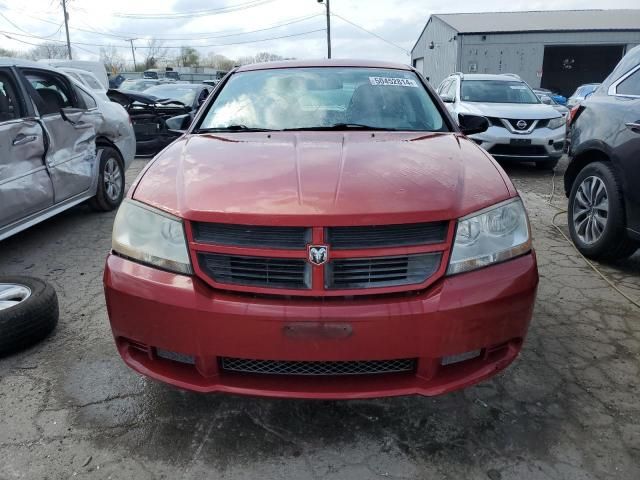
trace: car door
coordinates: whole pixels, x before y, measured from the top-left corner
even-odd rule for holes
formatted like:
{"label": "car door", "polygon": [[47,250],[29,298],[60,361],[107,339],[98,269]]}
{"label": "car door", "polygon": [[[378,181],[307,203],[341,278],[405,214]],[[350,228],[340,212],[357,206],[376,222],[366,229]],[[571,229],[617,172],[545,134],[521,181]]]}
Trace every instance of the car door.
{"label": "car door", "polygon": [[56,72],[24,67],[21,71],[30,95],[38,111],[48,137],[49,145],[46,157],[46,164],[52,180],[54,192],[54,203],[59,203],[87,192],[95,185],[94,179],[96,175],[96,127],[100,121],[99,112],[87,109],[82,99],[65,76]]}
{"label": "car door", "polygon": [[43,129],[36,119],[32,108],[26,100],[12,69],[8,68],[0,68],[0,238],[11,229],[11,225],[53,205],[53,187],[44,162],[46,149]]}
{"label": "car door", "polygon": [[640,155],[640,64],[614,83],[611,99],[617,110],[621,112],[624,124],[615,138],[614,147],[614,154],[621,163],[624,174],[624,182],[626,189],[628,227],[640,234],[640,191],[638,187],[640,183],[640,168],[638,168],[638,159]]}

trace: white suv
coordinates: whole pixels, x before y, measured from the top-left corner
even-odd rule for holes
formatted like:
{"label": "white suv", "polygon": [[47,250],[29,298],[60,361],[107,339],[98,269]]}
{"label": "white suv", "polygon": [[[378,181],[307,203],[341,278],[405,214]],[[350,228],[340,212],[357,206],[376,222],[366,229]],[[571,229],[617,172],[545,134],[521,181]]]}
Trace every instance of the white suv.
{"label": "white suv", "polygon": [[446,78],[438,87],[437,91],[449,111],[457,121],[459,114],[471,114],[485,116],[489,122],[489,129],[483,133],[471,135],[472,139],[496,158],[501,159],[535,162],[537,167],[545,169],[553,169],[562,155],[564,146],[566,133],[565,120],[552,106],[542,103],[528,85],[516,75],[510,74],[495,75],[489,74],[469,74],[455,73]]}

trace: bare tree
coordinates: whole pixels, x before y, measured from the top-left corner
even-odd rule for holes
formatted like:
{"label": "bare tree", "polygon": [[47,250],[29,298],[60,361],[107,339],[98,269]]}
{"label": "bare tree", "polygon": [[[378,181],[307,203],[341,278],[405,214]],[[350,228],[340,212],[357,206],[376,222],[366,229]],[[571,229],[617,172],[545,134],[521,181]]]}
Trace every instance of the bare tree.
{"label": "bare tree", "polygon": [[187,46],[182,46],[176,59],[176,63],[180,66],[185,67],[191,67],[198,66],[200,62],[200,54],[195,48]]}
{"label": "bare tree", "polygon": [[223,71],[228,71],[232,69],[238,62],[223,55],[210,52],[207,57],[204,61],[205,66],[211,67]]}
{"label": "bare tree", "polygon": [[125,68],[125,61],[124,57],[120,54],[115,46],[112,45],[108,47],[102,47],[100,50],[100,61],[104,64],[107,71],[111,73],[115,73],[121,71]]}
{"label": "bare tree", "polygon": [[145,50],[144,65],[144,69],[158,68],[157,67],[160,61],[164,60],[167,56],[168,49],[163,46],[163,41],[156,39],[150,39],[147,43]]}
{"label": "bare tree", "polygon": [[9,50],[4,48],[0,48],[0,57],[14,57],[18,56],[18,52],[17,52],[13,50]]}
{"label": "bare tree", "polygon": [[29,51],[27,55],[30,58],[35,60],[42,59],[66,59],[68,55],[67,45],[50,42],[46,42],[41,44],[40,44]]}
{"label": "bare tree", "polygon": [[284,59],[285,58],[279,55],[266,52],[260,52],[254,56],[254,61],[255,63],[259,63],[275,61],[279,61]]}

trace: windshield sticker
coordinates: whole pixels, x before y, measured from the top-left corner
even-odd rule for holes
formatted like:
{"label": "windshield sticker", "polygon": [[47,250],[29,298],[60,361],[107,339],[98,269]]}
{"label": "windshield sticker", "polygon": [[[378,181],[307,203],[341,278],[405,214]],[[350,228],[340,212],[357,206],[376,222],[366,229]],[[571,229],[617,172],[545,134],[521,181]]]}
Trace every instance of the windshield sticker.
{"label": "windshield sticker", "polygon": [[371,85],[378,86],[393,86],[406,87],[419,88],[419,87],[416,81],[411,79],[399,78],[377,77],[369,77]]}
{"label": "windshield sticker", "polygon": [[527,87],[523,85],[511,85],[510,87],[511,89],[520,90],[527,90]]}

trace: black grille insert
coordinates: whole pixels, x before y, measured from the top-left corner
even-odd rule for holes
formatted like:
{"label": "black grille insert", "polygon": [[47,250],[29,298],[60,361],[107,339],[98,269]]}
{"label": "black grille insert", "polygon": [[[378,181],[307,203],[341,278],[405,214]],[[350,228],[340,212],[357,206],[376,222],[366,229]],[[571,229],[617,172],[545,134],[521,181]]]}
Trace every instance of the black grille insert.
{"label": "black grille insert", "polygon": [[336,259],[327,264],[325,272],[325,288],[330,289],[360,289],[409,285],[423,283],[436,272],[440,264],[441,253],[434,253],[387,257]]}
{"label": "black grille insert", "polygon": [[215,281],[226,284],[245,285],[270,288],[309,289],[311,282],[311,271],[310,264],[303,259],[259,257],[228,255],[199,252],[198,256],[199,264],[203,271]]}
{"label": "black grille insert", "polygon": [[347,249],[370,248],[403,246],[422,245],[445,242],[447,230],[447,222],[437,222],[409,224],[345,227],[331,227],[326,229],[326,241],[334,249]]}
{"label": "black grille insert", "polygon": [[304,248],[311,240],[311,228],[300,227],[258,226],[229,224],[196,222],[192,223],[194,239],[198,242],[209,244],[263,248],[287,249]]}
{"label": "black grille insert", "polygon": [[501,144],[493,146],[488,152],[493,155],[510,156],[548,156],[547,152],[544,146],[538,145],[514,145]]}
{"label": "black grille insert", "polygon": [[416,359],[375,360],[367,361],[289,361],[267,360],[244,359],[225,357],[220,357],[220,367],[226,371],[256,374],[277,375],[322,376],[363,375],[411,372],[415,371],[416,365]]}

